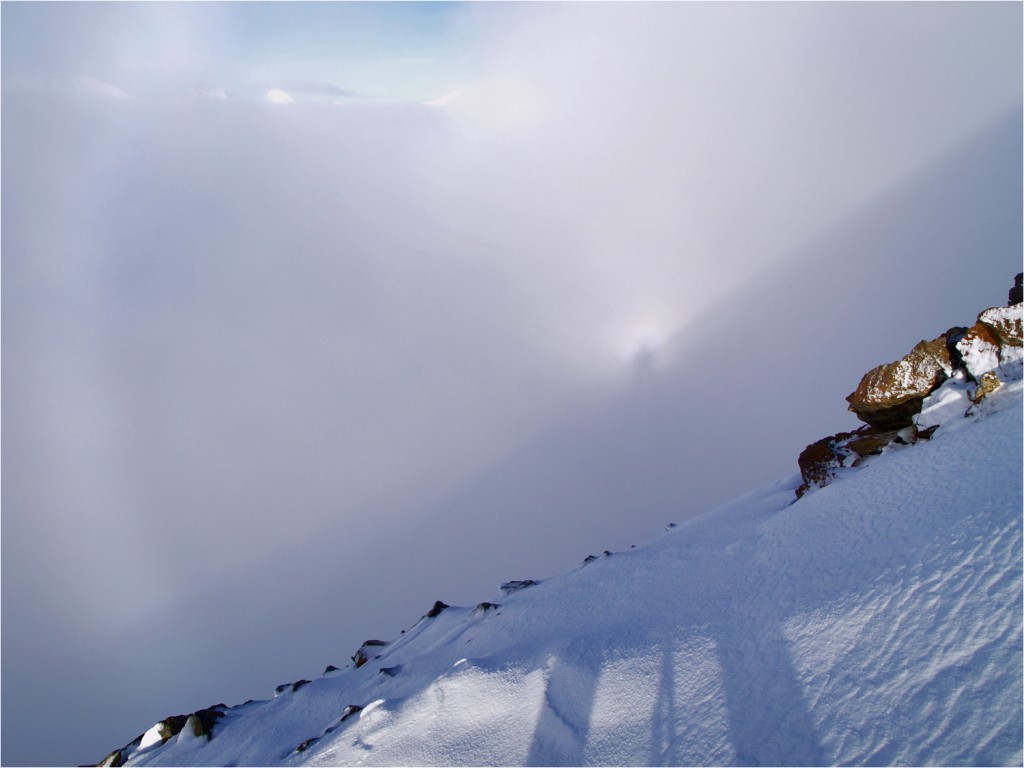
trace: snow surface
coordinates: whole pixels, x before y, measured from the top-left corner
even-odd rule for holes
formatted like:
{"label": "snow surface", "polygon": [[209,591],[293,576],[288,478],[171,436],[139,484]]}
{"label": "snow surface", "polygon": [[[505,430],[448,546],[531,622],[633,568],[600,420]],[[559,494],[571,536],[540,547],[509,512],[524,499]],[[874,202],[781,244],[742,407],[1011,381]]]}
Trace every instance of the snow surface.
{"label": "snow surface", "polygon": [[939,387],[924,399],[920,413],[914,419],[915,424],[922,430],[934,426],[938,426],[950,420],[964,415],[967,410],[973,403],[964,371],[959,369]]}
{"label": "snow surface", "polygon": [[986,372],[998,370],[1000,363],[999,350],[998,346],[975,336],[970,336],[960,340],[956,345],[961,354],[966,368],[977,380]]}
{"label": "snow surface", "polygon": [[229,709],[214,727],[214,739],[180,737],[130,757],[129,765],[283,765],[860,764],[1022,764],[1022,661],[1021,381],[1004,385],[964,416],[946,413],[932,440],[881,456],[793,504],[796,476],[669,530],[651,543],[605,556],[519,591],[490,598],[497,608],[451,607],[417,623],[362,667],[333,671],[294,691]]}
{"label": "snow surface", "polygon": [[155,724],[144,733],[139,744],[138,749],[141,751],[161,742],[162,740],[161,731],[159,724]]}

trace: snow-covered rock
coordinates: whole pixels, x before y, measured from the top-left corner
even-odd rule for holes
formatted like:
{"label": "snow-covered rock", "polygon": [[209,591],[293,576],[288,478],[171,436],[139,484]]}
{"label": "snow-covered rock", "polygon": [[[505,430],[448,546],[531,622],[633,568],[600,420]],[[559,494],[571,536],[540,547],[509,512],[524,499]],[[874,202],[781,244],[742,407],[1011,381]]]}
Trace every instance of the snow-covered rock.
{"label": "snow-covered rock", "polygon": [[978,382],[985,373],[994,372],[1003,380],[1017,380],[1021,378],[1024,367],[1024,340],[1022,336],[1022,317],[1024,313],[1024,304],[1018,303],[1007,307],[993,307],[985,310],[978,315],[977,321],[957,344],[957,349],[961,352],[967,372]]}
{"label": "snow-covered rock", "polygon": [[1022,347],[1022,312],[1024,312],[1024,305],[1018,304],[1014,306],[989,308],[978,315],[978,323],[989,329],[992,334],[997,340],[1000,347]]}
{"label": "snow-covered rock", "polygon": [[930,341],[920,341],[906,356],[892,363],[880,365],[865,374],[855,391],[848,396],[849,408],[860,419],[870,425],[880,429],[900,429],[911,425],[913,417],[920,411],[922,401],[952,373],[953,367],[946,336],[942,335]]}
{"label": "snow-covered rock", "polygon": [[[795,493],[800,499],[809,489],[830,484],[842,470],[855,466],[889,447],[915,443],[919,439],[928,438],[945,422],[968,413],[971,406],[999,387],[1002,381],[1015,381],[1024,377],[1024,348],[1021,336],[1022,305],[1018,303],[1007,307],[993,307],[982,311],[971,328],[954,326],[932,341],[920,341],[908,355],[893,363],[878,366],[865,374],[855,391],[847,397],[849,409],[869,425],[851,433],[841,433],[810,443],[797,459],[803,481]],[[1010,296],[1011,302],[1020,283],[1019,275]]]}
{"label": "snow-covered rock", "polygon": [[363,665],[370,661],[380,657],[380,650],[388,644],[386,641],[372,639],[364,642],[352,658],[356,668],[363,666]]}
{"label": "snow-covered rock", "polygon": [[842,470],[859,466],[869,457],[879,455],[891,446],[896,447],[914,443],[921,437],[928,437],[913,426],[899,430],[884,430],[866,426],[852,432],[844,432],[824,438],[808,446],[798,457],[798,464],[803,482],[796,490],[796,499],[800,498],[808,491],[816,487],[823,487],[833,482]]}
{"label": "snow-covered rock", "polygon": [[978,323],[969,329],[957,344],[957,348],[960,352],[966,369],[976,381],[985,373],[998,370],[1000,364],[999,351],[999,342],[985,325]]}

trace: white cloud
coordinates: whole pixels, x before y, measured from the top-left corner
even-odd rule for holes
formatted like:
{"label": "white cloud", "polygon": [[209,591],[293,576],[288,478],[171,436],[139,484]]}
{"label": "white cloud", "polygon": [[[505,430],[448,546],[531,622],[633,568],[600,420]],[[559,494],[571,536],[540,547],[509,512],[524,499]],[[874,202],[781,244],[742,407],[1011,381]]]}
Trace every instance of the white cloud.
{"label": "white cloud", "polygon": [[202,98],[208,100],[227,100],[227,95],[224,89],[219,87],[211,87],[209,88],[205,88],[202,92]]}
{"label": "white cloud", "polygon": [[269,89],[264,96],[264,101],[271,103],[285,105],[295,104],[294,100],[288,92],[280,89]]}

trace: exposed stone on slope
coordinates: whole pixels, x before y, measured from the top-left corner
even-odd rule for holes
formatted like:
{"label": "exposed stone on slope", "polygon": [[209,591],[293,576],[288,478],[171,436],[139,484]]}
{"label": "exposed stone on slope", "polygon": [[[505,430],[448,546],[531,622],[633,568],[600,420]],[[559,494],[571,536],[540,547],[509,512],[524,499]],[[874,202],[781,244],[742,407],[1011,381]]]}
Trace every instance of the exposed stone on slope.
{"label": "exposed stone on slope", "polygon": [[423,618],[428,619],[437,617],[442,612],[450,606],[439,600],[437,600],[428,612]]}
{"label": "exposed stone on slope", "polygon": [[899,440],[899,431],[895,430],[878,431],[873,429],[868,429],[848,441],[845,446],[856,454],[858,458],[853,461],[852,466],[856,466],[861,460],[869,456],[880,454],[884,448],[893,442]]}
{"label": "exposed stone on slope", "polygon": [[803,482],[796,492],[797,499],[801,498],[811,487],[822,487],[830,482],[834,478],[836,469],[842,461],[836,449],[836,443],[849,437],[854,433],[840,433],[821,439],[807,446],[798,457],[798,463]]}
{"label": "exposed stone on slope", "polygon": [[1024,306],[1019,304],[1007,307],[992,307],[980,313],[977,319],[978,323],[986,327],[998,341],[1000,347],[1021,347],[1024,343],[1022,339],[1022,313],[1024,313]]}
{"label": "exposed stone on slope", "polygon": [[[893,443],[906,444],[900,430],[881,430],[868,426],[852,432],[842,432],[822,439],[806,447],[799,457],[798,462],[803,482],[796,492],[797,498],[801,497],[812,487],[822,487],[830,483],[841,469],[858,465],[869,456],[880,454],[884,448]],[[913,441],[916,430],[912,428],[905,431],[907,439]]]}
{"label": "exposed stone on slope", "polygon": [[157,732],[164,743],[181,731],[188,719],[189,715],[177,715],[168,717],[156,724]]}
{"label": "exposed stone on slope", "polygon": [[957,348],[961,352],[964,366],[970,377],[976,381],[985,373],[996,369],[999,365],[999,342],[987,326],[977,323],[969,329],[958,343]]}
{"label": "exposed stone on slope", "polygon": [[968,330],[966,327],[958,326],[954,326],[941,335],[946,339],[946,348],[950,358],[950,365],[953,370],[963,367],[963,362],[961,353],[957,346],[960,341]]}
{"label": "exposed stone on slope", "polygon": [[120,768],[124,763],[124,749],[118,749],[113,751],[97,764],[98,768]]}
{"label": "exposed stone on slope", "polygon": [[500,587],[500,591],[503,596],[507,596],[513,593],[535,585],[539,582],[531,579],[527,579],[525,580],[515,580],[503,583]]}
{"label": "exposed stone on slope", "polygon": [[972,405],[982,400],[1005,381],[1024,378],[1024,340],[1022,336],[1023,308],[1022,273],[1016,276],[1007,307],[992,307],[981,312],[972,328],[954,326],[935,339],[918,343],[908,355],[892,363],[878,366],[863,376],[856,390],[847,397],[849,409],[868,425],[853,432],[829,436],[807,446],[797,459],[803,482],[795,492],[798,500],[811,488],[829,484],[841,469],[854,466],[892,444],[905,444],[929,439],[943,422],[958,415],[970,414]]}
{"label": "exposed stone on slope", "polygon": [[364,642],[352,658],[356,668],[363,666],[367,662],[380,657],[375,651],[389,644],[385,641],[372,639]]}
{"label": "exposed stone on slope", "polygon": [[1021,324],[1024,305],[1018,304],[1008,307],[993,307],[985,310],[979,314],[976,324],[970,328],[957,346],[963,354],[964,365],[971,377],[977,382],[983,374],[992,371],[1001,371],[1004,377],[1019,378],[1021,360],[1024,355]]}
{"label": "exposed stone on slope", "polygon": [[182,729],[196,738],[205,736],[207,740],[212,740],[214,726],[219,719],[223,717],[223,711],[224,705],[222,704],[211,708],[200,710],[189,715]]}
{"label": "exposed stone on slope", "polygon": [[351,716],[359,712],[364,708],[360,705],[349,704],[345,707],[339,719],[339,723],[345,722]]}
{"label": "exposed stone on slope", "polygon": [[[170,716],[156,723],[149,731],[155,730],[162,744],[184,731],[188,735],[195,738],[204,736],[209,740],[213,738],[214,725],[223,716],[224,704],[219,704],[192,713]],[[104,766],[122,766],[125,761],[143,742],[144,734],[118,750],[114,750],[97,765]]]}
{"label": "exposed stone on slope", "polygon": [[1000,387],[1002,383],[997,375],[994,372],[990,371],[983,374],[978,381],[978,385],[974,392],[973,401],[976,403],[981,402],[986,396]]}
{"label": "exposed stone on slope", "polygon": [[275,691],[275,696],[282,694],[290,688],[291,692],[295,692],[311,681],[304,679],[302,679],[297,681],[276,686]]}
{"label": "exposed stone on slope", "polygon": [[898,429],[910,426],[913,418],[920,410],[923,400],[951,374],[953,369],[950,352],[947,347],[947,338],[944,334],[930,341],[921,340],[906,356],[892,363],[880,365],[868,372],[862,379],[856,390],[847,397],[849,408],[861,420],[874,427],[885,430]]}
{"label": "exposed stone on slope", "polygon": [[1018,273],[1015,277],[1015,281],[1014,285],[1010,290],[1008,296],[1008,301],[1007,306],[1012,306],[1021,303],[1024,299],[1024,286],[1022,286],[1022,279],[1024,279],[1024,274]]}

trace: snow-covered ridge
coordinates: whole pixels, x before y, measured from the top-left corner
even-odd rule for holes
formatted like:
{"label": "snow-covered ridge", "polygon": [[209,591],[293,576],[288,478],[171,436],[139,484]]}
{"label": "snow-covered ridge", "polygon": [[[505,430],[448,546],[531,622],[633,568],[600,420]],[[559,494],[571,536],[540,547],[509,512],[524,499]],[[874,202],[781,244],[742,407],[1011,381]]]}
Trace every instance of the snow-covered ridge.
{"label": "snow-covered ridge", "polygon": [[280,686],[273,698],[167,719],[103,761],[107,765],[309,765],[836,764],[1020,764],[1022,759],[1022,382],[1007,375],[981,398],[959,399],[957,387],[976,396],[978,383],[954,371],[924,399],[920,418],[938,418],[939,428],[911,447],[890,446],[794,502],[796,475],[668,530],[662,537],[627,551],[605,553],[556,578],[510,582],[477,606],[435,605],[413,626],[392,641],[367,641],[344,670],[329,667],[319,679]]}
{"label": "snow-covered ridge", "polygon": [[954,326],[930,341],[921,340],[905,357],[892,363],[880,365],[864,375],[854,392],[847,397],[850,409],[866,424],[853,432],[843,432],[823,438],[808,446],[797,459],[803,481],[796,493],[798,499],[808,491],[831,483],[842,470],[857,466],[886,451],[896,450],[929,438],[947,421],[966,415],[1006,381],[1019,381],[1024,375],[1024,341],[1021,336],[1024,305],[1020,301],[1022,274],[1017,274],[1007,307],[992,307],[979,313],[976,324],[969,328]]}

